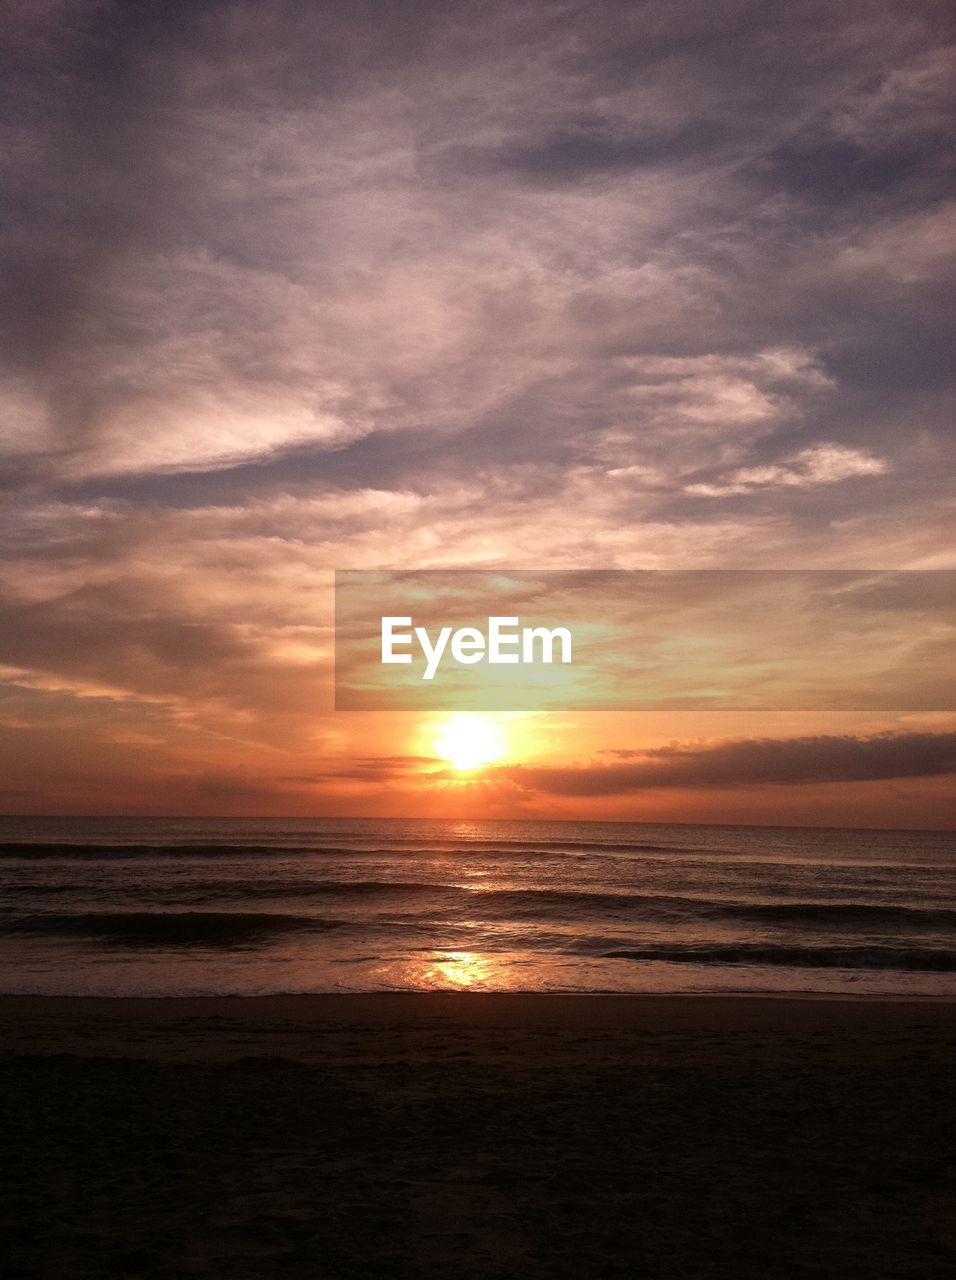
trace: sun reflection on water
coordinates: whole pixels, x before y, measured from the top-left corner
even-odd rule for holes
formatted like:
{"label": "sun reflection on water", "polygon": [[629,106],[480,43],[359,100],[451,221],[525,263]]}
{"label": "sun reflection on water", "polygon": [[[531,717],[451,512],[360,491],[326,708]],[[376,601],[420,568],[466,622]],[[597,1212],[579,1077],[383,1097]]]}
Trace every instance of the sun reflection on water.
{"label": "sun reflection on water", "polygon": [[462,988],[483,987],[494,983],[498,968],[489,956],[466,951],[442,952],[429,963],[423,976],[426,985]]}

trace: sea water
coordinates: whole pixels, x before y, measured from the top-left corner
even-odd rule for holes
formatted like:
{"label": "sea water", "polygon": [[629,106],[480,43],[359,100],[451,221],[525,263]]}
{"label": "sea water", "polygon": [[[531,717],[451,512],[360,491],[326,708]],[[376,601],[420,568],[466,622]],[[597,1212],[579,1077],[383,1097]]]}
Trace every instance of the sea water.
{"label": "sea water", "polygon": [[545,991],[754,992],[956,995],[956,841],[952,833],[576,822],[249,819],[5,818],[0,820],[0,992],[46,994],[161,995],[450,989]]}

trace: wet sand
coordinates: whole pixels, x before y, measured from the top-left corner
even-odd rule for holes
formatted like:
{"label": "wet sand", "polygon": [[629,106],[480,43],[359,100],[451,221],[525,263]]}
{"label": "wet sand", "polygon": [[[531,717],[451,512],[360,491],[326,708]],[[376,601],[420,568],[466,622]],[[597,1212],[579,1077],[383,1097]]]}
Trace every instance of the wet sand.
{"label": "wet sand", "polygon": [[725,1277],[730,1280],[946,1278],[956,1272],[955,1004],[944,1002],[794,998],[497,995],[451,993],[158,1000],[0,997],[0,1271],[12,1277],[156,1277],[454,1278]]}

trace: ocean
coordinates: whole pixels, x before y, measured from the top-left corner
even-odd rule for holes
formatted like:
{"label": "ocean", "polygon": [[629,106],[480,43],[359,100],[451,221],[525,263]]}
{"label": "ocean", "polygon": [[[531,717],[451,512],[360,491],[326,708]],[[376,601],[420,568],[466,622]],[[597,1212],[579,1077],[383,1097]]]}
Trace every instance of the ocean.
{"label": "ocean", "polygon": [[0,818],[0,993],[182,996],[189,995],[448,989],[544,991],[755,992],[956,996],[956,838],[953,833],[575,822],[270,819]]}

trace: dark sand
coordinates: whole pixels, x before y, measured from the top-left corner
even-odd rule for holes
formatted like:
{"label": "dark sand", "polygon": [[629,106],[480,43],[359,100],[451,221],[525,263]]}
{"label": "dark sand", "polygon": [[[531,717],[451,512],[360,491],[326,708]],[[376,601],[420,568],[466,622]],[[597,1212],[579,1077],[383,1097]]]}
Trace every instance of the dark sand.
{"label": "dark sand", "polygon": [[941,1278],[956,1275],[956,1156],[954,1150],[956,1006],[951,1003],[742,998],[454,994],[166,1000],[0,998],[0,1229],[0,1268],[6,1277],[165,1277],[450,1278],[725,1277],[729,1280]]}

